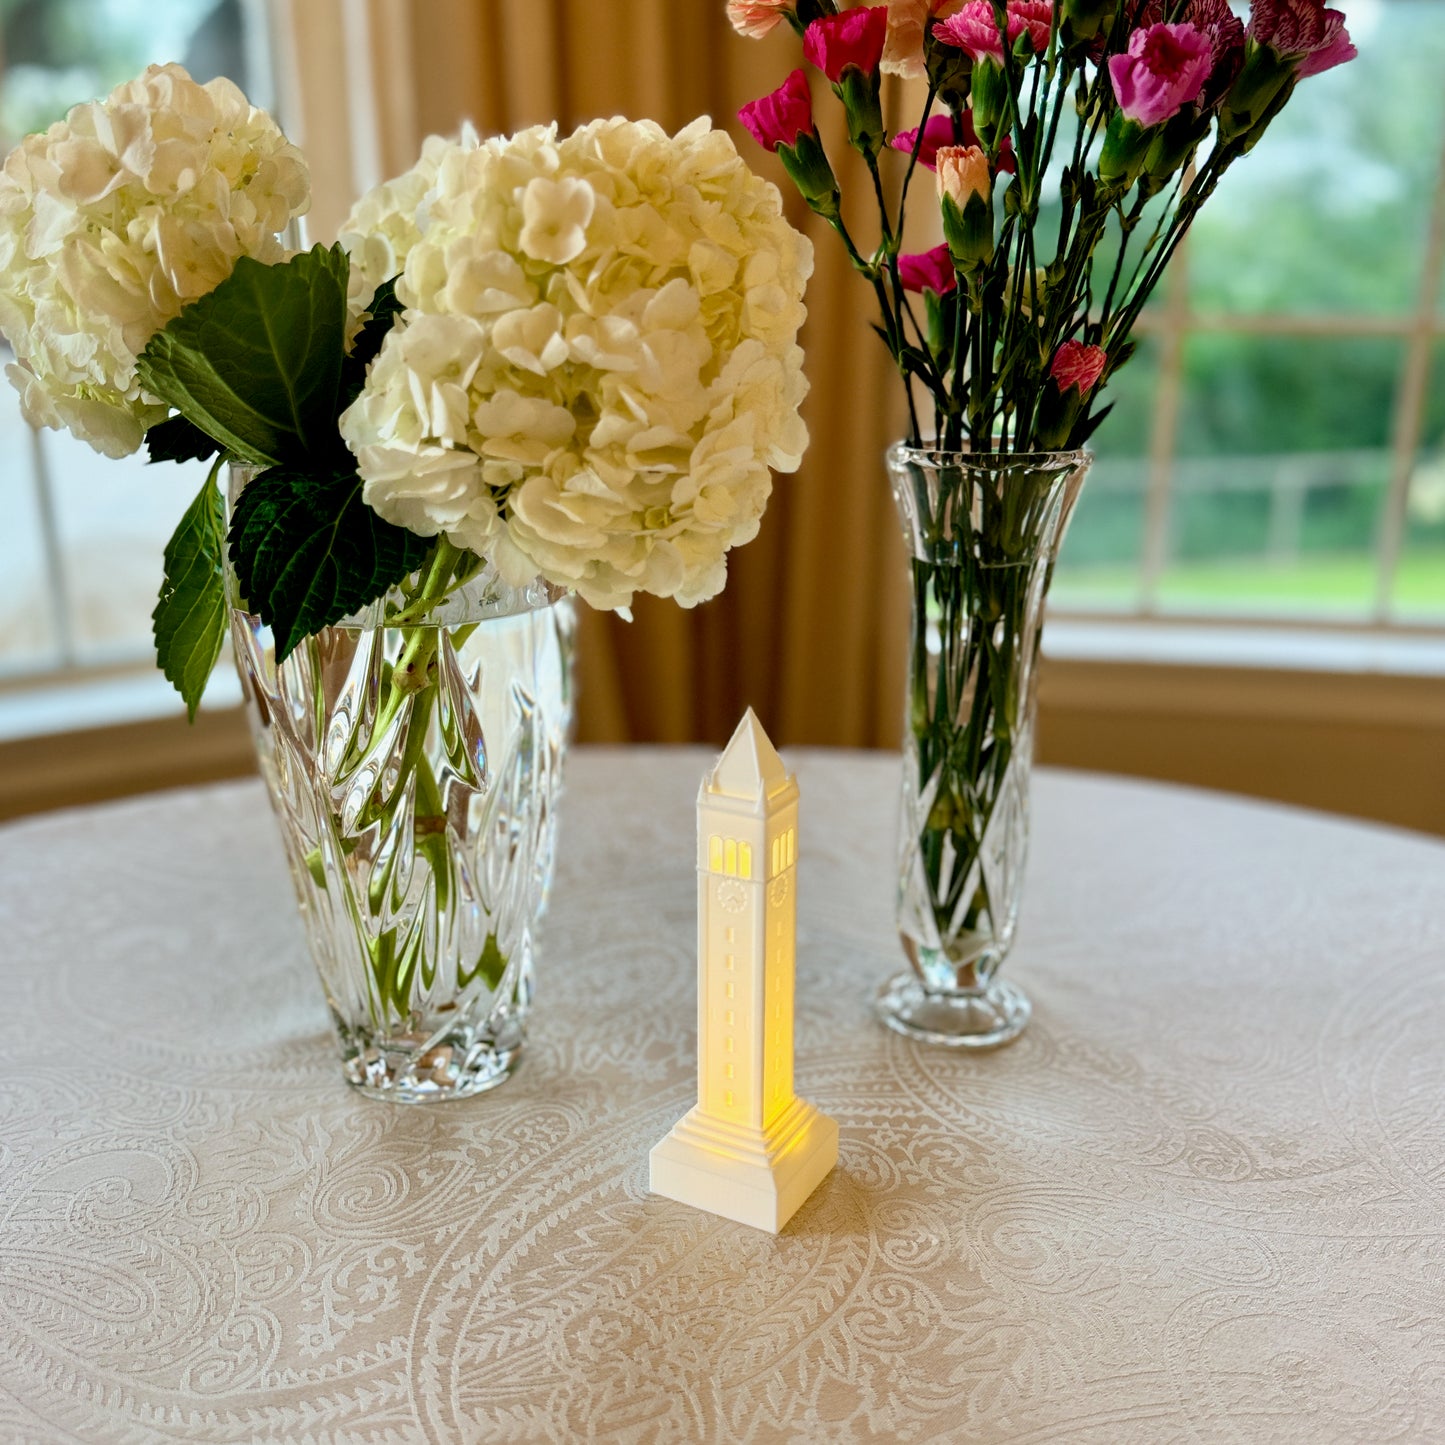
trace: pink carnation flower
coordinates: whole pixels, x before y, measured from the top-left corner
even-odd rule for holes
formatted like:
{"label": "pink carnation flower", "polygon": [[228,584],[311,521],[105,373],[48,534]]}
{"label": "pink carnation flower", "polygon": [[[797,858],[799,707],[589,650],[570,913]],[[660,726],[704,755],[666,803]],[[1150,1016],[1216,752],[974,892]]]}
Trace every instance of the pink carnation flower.
{"label": "pink carnation flower", "polygon": [[1028,34],[1032,48],[1036,54],[1043,54],[1047,51],[1053,25],[1054,7],[1052,0],[1008,0],[1007,11],[1011,25],[1015,18],[1021,21]]}
{"label": "pink carnation flower", "polygon": [[1067,392],[1070,387],[1077,387],[1081,397],[1087,397],[1097,384],[1107,363],[1107,354],[1101,347],[1085,344],[1075,340],[1068,340],[1061,344],[1056,352],[1050,367],[1050,374],[1061,392]]}
{"label": "pink carnation flower", "polygon": [[[1001,65],[1003,61],[1003,45],[991,0],[969,0],[956,14],[938,23],[933,30],[934,38],[942,43],[965,50],[975,62],[985,58]],[[1035,53],[1043,54],[1047,49],[1053,21],[1052,0],[1007,0],[1007,36],[1010,46],[1026,30]]]}
{"label": "pink carnation flower", "polygon": [[[924,128],[923,142],[919,148],[918,163],[931,171],[936,169],[936,157],[938,149],[959,144],[975,147],[979,142],[970,111],[964,111],[962,118],[963,139],[959,142],[955,141],[951,117],[945,114],[931,116]],[[1001,139],[996,169],[1000,173],[1016,174],[1016,163],[1010,138],[1006,135]],[[889,142],[890,147],[911,156],[918,133],[917,128],[895,134]]]}
{"label": "pink carnation flower", "polygon": [[912,79],[922,79],[925,75],[924,41],[927,22],[930,18],[944,18],[956,12],[964,0],[888,0],[888,28],[881,64],[882,72]]}
{"label": "pink carnation flower", "polygon": [[824,73],[832,83],[839,84],[847,66],[855,66],[869,77],[877,72],[886,38],[888,11],[886,6],[852,8],[837,15],[821,17],[810,24],[804,36],[803,47],[805,58]]}
{"label": "pink carnation flower", "polygon": [[726,10],[727,18],[737,32],[751,38],[761,38],[773,30],[792,11],[793,0],[728,0]]}
{"label": "pink carnation flower", "polygon": [[[1227,0],[1190,0],[1179,20],[1192,25],[1208,37],[1213,52],[1213,65],[1201,97],[1201,104],[1211,105],[1221,97],[1238,74],[1243,62],[1246,28]],[[1146,0],[1132,20],[1136,28],[1149,28],[1165,20],[1163,0]]]}
{"label": "pink carnation flower", "polygon": [[737,114],[741,122],[759,144],[770,151],[775,151],[779,145],[794,146],[800,134],[814,131],[810,92],[804,70],[798,69],[792,72],[777,90],[743,106]]}
{"label": "pink carnation flower", "polygon": [[1332,71],[1336,66],[1352,60],[1359,54],[1345,26],[1345,16],[1336,10],[1328,10],[1327,14],[1335,17],[1335,32],[1326,42],[1299,62],[1298,77],[1305,80],[1306,75],[1317,75],[1322,71]]}
{"label": "pink carnation flower", "polygon": [[1358,51],[1344,27],[1344,14],[1339,11],[1331,9],[1325,11],[1327,22],[1325,38],[1301,63],[1297,74],[1300,79],[1315,75],[1356,58]]}
{"label": "pink carnation flower", "polygon": [[1213,68],[1213,51],[1209,38],[1191,23],[1159,24],[1134,30],[1126,53],[1113,56],[1109,62],[1110,79],[1121,110],[1127,118],[1146,129],[1163,123],[1198,98]]}
{"label": "pink carnation flower", "polygon": [[956,290],[957,279],[947,245],[940,245],[926,252],[899,255],[897,259],[900,281],[906,291],[919,292],[928,289],[940,295]]}
{"label": "pink carnation flower", "polygon": [[1344,26],[1344,15],[1340,11],[1326,8],[1322,0],[1253,0],[1248,31],[1250,38],[1260,44],[1270,46],[1277,54],[1299,60],[1298,77],[1305,78],[1354,58],[1357,53]]}

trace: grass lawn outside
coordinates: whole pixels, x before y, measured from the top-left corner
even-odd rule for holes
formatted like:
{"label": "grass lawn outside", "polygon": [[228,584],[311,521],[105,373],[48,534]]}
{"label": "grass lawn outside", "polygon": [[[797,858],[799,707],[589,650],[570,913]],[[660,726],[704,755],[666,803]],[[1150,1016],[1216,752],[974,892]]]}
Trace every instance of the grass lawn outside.
{"label": "grass lawn outside", "polygon": [[[1262,611],[1290,617],[1305,614],[1354,620],[1368,613],[1374,601],[1376,561],[1370,554],[1322,554],[1279,561],[1261,557],[1175,562],[1166,569],[1160,581],[1159,602],[1167,610],[1257,614]],[[1055,609],[1132,608],[1138,603],[1139,573],[1136,566],[1120,565],[1069,567],[1065,560],[1056,571],[1050,598]],[[1394,610],[1401,619],[1445,621],[1445,548],[1410,551],[1401,558],[1396,574]]]}

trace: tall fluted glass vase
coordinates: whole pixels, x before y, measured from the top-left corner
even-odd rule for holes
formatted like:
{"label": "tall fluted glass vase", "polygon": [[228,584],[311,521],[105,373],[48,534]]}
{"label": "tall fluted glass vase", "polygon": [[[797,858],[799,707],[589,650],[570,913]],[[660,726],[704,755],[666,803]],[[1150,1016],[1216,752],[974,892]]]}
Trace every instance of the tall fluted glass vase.
{"label": "tall fluted glass vase", "polygon": [[886,982],[875,1004],[881,1021],[902,1034],[926,1042],[964,1048],[991,1048],[1017,1037],[1029,1019],[1031,1003],[1015,984],[995,977],[1013,942],[1029,835],[1029,795],[1036,709],[1037,665],[1045,602],[1059,545],[1083,484],[1090,457],[1083,451],[1033,454],[942,452],[894,446],[887,457],[891,486],[902,520],[912,582],[912,618],[898,846],[897,923],[909,968]]}
{"label": "tall fluted glass vase", "polygon": [[339,1040],[344,1076],[357,1090],[397,1102],[425,1102],[470,1096],[504,1082],[518,1063],[532,991],[536,933],[550,884],[562,762],[571,720],[570,668],[573,602],[540,583],[510,588],[477,558],[452,551],[363,611],[302,641],[278,666],[271,630],[246,609],[232,576],[232,638],[261,768],[276,812],[308,940]]}

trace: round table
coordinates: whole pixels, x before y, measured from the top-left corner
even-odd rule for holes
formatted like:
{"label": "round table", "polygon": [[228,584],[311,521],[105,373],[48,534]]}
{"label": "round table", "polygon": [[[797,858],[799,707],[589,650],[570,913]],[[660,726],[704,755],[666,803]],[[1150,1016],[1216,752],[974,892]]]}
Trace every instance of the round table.
{"label": "round table", "polygon": [[777,1238],[647,1194],[647,1152],[695,1098],[694,800],[708,752],[582,749],[573,757],[527,1057],[517,1077],[490,1096],[432,1109],[378,1105],[346,1090],[260,784],[193,790],[22,822],[0,830],[4,1002],[0,1023],[0,1440],[11,1441],[945,1440],[974,1441],[1417,1441],[1445,1435],[1445,845],[1428,839],[1229,798],[1104,778],[1042,772],[1022,924],[1008,971],[1035,1001],[1030,1029],[1008,1050],[966,1057],[909,1043],[873,1022],[871,995],[899,960],[890,917],[896,758],[815,751],[792,754],[802,788],[797,1088],[840,1123],[840,1164]]}

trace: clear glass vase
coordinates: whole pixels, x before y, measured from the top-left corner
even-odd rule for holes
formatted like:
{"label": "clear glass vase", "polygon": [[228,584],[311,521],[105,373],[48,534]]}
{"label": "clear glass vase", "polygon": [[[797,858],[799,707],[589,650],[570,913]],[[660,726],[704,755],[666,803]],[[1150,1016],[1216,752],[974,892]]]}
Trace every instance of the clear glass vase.
{"label": "clear glass vase", "polygon": [[1029,834],[1029,792],[1036,708],[1037,661],[1046,598],[1058,549],[1088,469],[1088,453],[990,454],[937,452],[897,445],[886,456],[891,485],[901,515],[911,571],[912,618],[898,845],[897,922],[909,969],[886,982],[875,1005],[882,1023],[916,1040],[962,1048],[993,1048],[1018,1036],[1030,1016],[1030,1002],[1018,987],[995,976],[1013,941]]}
{"label": "clear glass vase", "polygon": [[445,598],[423,625],[386,625],[402,598],[396,593],[300,644],[278,668],[270,629],[241,606],[232,577],[232,639],[260,764],[275,809],[312,953],[340,1041],[345,1078],[364,1093],[403,1103],[466,1097],[503,1083],[517,1065],[532,995],[536,932],[550,886],[563,757],[571,720],[570,663],[574,625],[573,603],[541,583],[510,589],[486,567]]}

